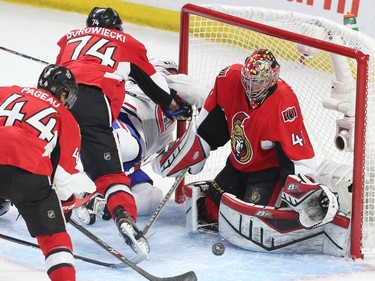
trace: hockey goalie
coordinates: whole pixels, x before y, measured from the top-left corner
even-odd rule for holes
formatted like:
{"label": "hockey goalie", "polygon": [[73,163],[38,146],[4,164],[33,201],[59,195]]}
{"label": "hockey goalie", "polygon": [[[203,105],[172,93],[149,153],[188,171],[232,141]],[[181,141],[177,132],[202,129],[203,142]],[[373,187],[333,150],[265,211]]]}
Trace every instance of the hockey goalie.
{"label": "hockey goalie", "polygon": [[197,120],[193,119],[184,135],[176,141],[172,148],[158,157],[153,166],[154,171],[164,176],[176,176],[181,170],[188,168],[188,173],[195,174],[201,171],[211,151],[229,142],[231,150],[225,166],[213,180],[188,184],[183,188],[187,198],[186,224],[190,231],[218,231],[223,238],[237,246],[250,250],[272,252],[305,252],[323,253],[342,256],[347,254],[349,237],[349,218],[339,211],[338,193],[332,191],[333,183],[341,188],[350,186],[350,171],[346,175],[348,180],[338,180],[330,171],[331,165],[320,166],[319,176],[313,148],[303,121],[302,113],[296,96],[291,87],[279,77],[280,66],[270,50],[258,49],[245,59],[244,64],[234,64],[222,70],[216,78],[215,85],[206,100]]}

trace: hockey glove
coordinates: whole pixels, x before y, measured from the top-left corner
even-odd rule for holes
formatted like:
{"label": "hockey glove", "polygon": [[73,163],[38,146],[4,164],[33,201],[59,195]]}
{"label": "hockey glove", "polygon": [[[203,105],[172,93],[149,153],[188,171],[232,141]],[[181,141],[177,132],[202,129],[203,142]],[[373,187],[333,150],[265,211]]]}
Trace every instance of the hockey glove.
{"label": "hockey glove", "polygon": [[72,214],[73,209],[75,205],[76,197],[73,193],[67,200],[61,201],[62,207],[63,213],[64,211],[65,220],[68,222]]}
{"label": "hockey glove", "polygon": [[192,106],[181,97],[177,94],[176,94],[174,98],[173,98],[179,107],[179,109],[173,112],[168,108],[164,108],[164,110],[168,117],[180,121],[185,121],[190,119],[192,115],[193,109],[192,111]]}

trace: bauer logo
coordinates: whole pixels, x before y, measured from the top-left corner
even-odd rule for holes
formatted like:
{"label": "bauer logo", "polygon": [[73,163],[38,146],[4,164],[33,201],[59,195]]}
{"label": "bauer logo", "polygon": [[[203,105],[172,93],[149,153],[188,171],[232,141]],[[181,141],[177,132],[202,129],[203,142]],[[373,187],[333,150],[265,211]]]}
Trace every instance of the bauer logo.
{"label": "bauer logo", "polygon": [[294,107],[289,107],[283,111],[282,110],[282,115],[284,122],[293,122],[297,117],[297,112],[295,107],[293,106]]}
{"label": "bauer logo", "polygon": [[272,219],[273,217],[271,212],[263,210],[260,210],[256,212],[255,215],[255,216],[269,219]]}

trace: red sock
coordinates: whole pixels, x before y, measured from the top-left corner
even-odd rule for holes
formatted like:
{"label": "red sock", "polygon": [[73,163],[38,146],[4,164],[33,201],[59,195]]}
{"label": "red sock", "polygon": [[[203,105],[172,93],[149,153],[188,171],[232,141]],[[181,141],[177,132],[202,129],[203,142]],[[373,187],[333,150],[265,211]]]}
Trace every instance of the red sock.
{"label": "red sock", "polygon": [[136,212],[137,212],[135,201],[132,195],[129,194],[125,192],[118,192],[114,194],[109,196],[107,202],[107,207],[109,211],[113,218],[114,218],[113,213],[115,208],[119,206],[123,206],[126,212],[132,216],[135,222],[136,222],[137,218]]}
{"label": "red sock", "polygon": [[45,257],[47,273],[52,281],[74,281],[76,280],[75,276],[74,259],[72,252],[72,245],[70,237],[66,231],[50,235],[36,236],[37,240],[40,247]]}

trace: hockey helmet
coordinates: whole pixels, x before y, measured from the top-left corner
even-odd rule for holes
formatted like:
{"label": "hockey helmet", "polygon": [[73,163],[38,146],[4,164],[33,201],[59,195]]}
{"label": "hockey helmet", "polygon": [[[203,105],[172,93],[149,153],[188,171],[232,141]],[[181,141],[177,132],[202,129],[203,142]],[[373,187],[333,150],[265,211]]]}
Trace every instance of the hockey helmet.
{"label": "hockey helmet", "polygon": [[68,94],[65,102],[65,106],[69,109],[73,106],[77,98],[77,94],[78,86],[75,78],[72,72],[68,69],[54,64],[50,64],[43,70],[39,77],[38,84],[37,88],[43,89],[47,91],[59,99],[64,91]]}
{"label": "hockey helmet", "polygon": [[122,25],[123,23],[119,15],[114,9],[110,8],[106,8],[94,7],[89,14],[87,19],[86,22],[86,26],[88,27],[95,26],[107,28],[114,29],[121,31],[123,30]]}
{"label": "hockey helmet", "polygon": [[276,84],[279,77],[280,67],[273,54],[269,50],[263,49],[259,49],[254,51],[250,56],[246,58],[245,62],[241,70],[241,82],[245,89],[246,94],[251,103],[256,107],[263,103],[267,97],[269,93],[269,89]]}
{"label": "hockey helmet", "polygon": [[154,58],[150,59],[150,63],[154,66],[157,71],[162,72],[168,75],[171,74],[178,74],[179,72],[177,63],[173,60],[168,58],[162,57],[160,58]]}

